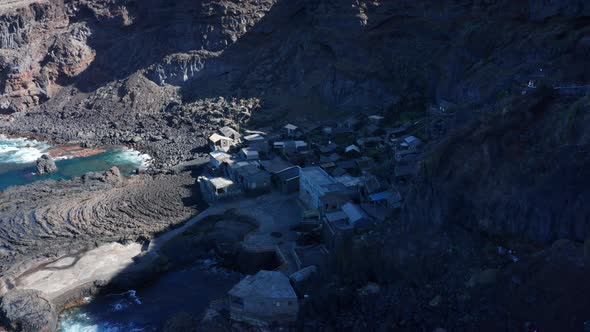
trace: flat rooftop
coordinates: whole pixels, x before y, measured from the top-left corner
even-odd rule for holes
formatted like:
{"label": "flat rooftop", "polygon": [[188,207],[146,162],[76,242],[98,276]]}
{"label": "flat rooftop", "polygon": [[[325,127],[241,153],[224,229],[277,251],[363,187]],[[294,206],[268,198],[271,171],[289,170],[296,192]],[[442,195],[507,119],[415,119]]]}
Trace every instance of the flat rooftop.
{"label": "flat rooftop", "polygon": [[308,178],[315,184],[319,186],[324,186],[337,183],[334,179],[320,167],[315,166],[311,167],[302,168],[300,171],[301,176],[304,176]]}

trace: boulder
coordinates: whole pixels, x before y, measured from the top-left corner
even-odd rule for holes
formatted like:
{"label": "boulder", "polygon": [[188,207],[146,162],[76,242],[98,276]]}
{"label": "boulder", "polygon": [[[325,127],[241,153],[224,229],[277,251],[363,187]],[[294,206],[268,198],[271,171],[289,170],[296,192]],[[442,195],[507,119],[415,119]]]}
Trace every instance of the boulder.
{"label": "boulder", "polygon": [[47,154],[45,154],[36,160],[37,173],[40,174],[54,173],[58,169],[55,163],[55,162],[51,156]]}
{"label": "boulder", "polygon": [[110,183],[118,183],[122,180],[122,176],[118,167],[112,167],[104,173],[104,181]]}
{"label": "boulder", "polygon": [[0,315],[4,325],[14,331],[31,332],[52,332],[57,330],[58,320],[58,314],[54,305],[51,301],[46,298],[42,292],[35,290],[14,290],[8,292],[2,299],[0,306]]}

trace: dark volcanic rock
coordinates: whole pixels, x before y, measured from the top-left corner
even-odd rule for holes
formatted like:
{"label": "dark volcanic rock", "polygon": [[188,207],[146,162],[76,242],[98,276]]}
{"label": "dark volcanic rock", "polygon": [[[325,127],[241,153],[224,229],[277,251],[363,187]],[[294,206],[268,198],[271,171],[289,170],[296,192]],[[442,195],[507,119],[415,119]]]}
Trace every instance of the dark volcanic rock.
{"label": "dark volcanic rock", "polygon": [[0,274],[6,277],[14,277],[27,268],[31,261],[42,258],[57,257],[93,247],[98,244],[128,239],[150,238],[155,234],[184,221],[196,211],[191,199],[194,180],[188,172],[173,175],[162,175],[152,176],[144,174],[125,179],[120,176],[118,169],[114,168],[103,173],[90,173],[81,178],[76,178],[66,181],[40,181],[29,185],[12,187],[0,193],[0,200],[15,203],[0,207],[0,246],[8,249],[0,261]]}
{"label": "dark volcanic rock", "polygon": [[583,97],[576,102],[558,99],[550,93],[547,95],[516,98],[512,104],[500,106],[498,110],[485,115],[452,135],[441,143],[423,164],[422,172],[407,200],[404,210],[404,220],[410,224],[437,225],[454,224],[474,230],[502,236],[511,236],[546,243],[562,238],[584,241],[590,236],[590,139],[585,128],[590,128],[590,110],[587,98]]}
{"label": "dark volcanic rock", "polygon": [[38,158],[36,162],[37,173],[39,174],[43,174],[52,173],[58,170],[58,169],[53,158],[49,155],[45,154]]}
{"label": "dark volcanic rock", "polygon": [[57,330],[58,317],[55,306],[39,291],[33,290],[17,290],[11,291],[4,295],[0,306],[2,318],[5,325],[10,327],[12,331],[27,332],[52,332]]}

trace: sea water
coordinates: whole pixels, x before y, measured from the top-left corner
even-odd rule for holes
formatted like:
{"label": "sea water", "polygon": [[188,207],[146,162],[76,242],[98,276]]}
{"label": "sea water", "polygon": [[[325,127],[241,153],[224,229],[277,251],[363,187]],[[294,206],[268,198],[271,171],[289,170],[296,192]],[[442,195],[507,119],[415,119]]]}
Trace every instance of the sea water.
{"label": "sea water", "polygon": [[184,313],[198,319],[203,315],[210,302],[225,298],[232,286],[240,280],[241,274],[199,262],[195,266],[180,271],[170,272],[160,277],[157,281],[146,288],[101,296],[90,300],[85,306],[66,310],[59,317],[59,332],[117,332],[140,331],[144,332],[161,331],[165,325],[167,320],[177,314]]}
{"label": "sea water", "polygon": [[102,172],[114,166],[118,166],[122,173],[130,173],[135,170],[147,167],[150,157],[137,151],[125,148],[114,148],[102,153],[86,157],[64,158],[57,158],[56,163],[58,171],[54,173],[41,175],[35,174],[36,169],[35,163],[38,158],[49,151],[51,145],[45,142],[22,138],[10,138],[0,135],[0,191],[15,185],[22,185],[41,180],[52,179],[56,180],[67,179],[83,175],[89,172]]}

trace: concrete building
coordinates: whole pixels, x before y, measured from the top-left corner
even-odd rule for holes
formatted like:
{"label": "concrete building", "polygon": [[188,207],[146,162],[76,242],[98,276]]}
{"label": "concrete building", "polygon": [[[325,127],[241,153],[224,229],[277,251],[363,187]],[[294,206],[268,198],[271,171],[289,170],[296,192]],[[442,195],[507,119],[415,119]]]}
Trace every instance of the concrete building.
{"label": "concrete building", "polygon": [[408,136],[404,138],[400,144],[400,148],[403,150],[417,151],[419,149],[422,144],[422,140],[414,136]]}
{"label": "concrete building", "polygon": [[221,128],[220,127],[219,131],[222,135],[222,136],[230,138],[236,142],[239,142],[241,138],[241,136],[239,133],[239,132],[232,128],[227,126],[225,126]]}
{"label": "concrete building", "polygon": [[380,125],[381,123],[384,118],[383,116],[376,115],[372,115],[368,117],[370,123],[376,125]]}
{"label": "concrete building", "polygon": [[259,133],[255,133],[243,137],[244,142],[251,148],[264,153],[268,152],[269,149],[268,140],[265,136]]}
{"label": "concrete building", "polygon": [[210,149],[213,151],[217,150],[225,152],[228,152],[233,145],[234,144],[232,139],[224,136],[222,136],[216,133],[213,133],[209,138]]}
{"label": "concrete building", "polygon": [[239,189],[232,180],[226,178],[220,177],[210,177],[202,176],[198,178],[201,191],[206,201],[212,203],[220,200],[226,198],[234,196],[240,193]]}
{"label": "concrete building", "polygon": [[295,192],[299,190],[300,172],[301,168],[298,166],[294,166],[283,170],[279,172],[274,175],[274,180],[277,186],[282,193],[287,194]]}
{"label": "concrete building", "polygon": [[347,158],[352,159],[357,158],[361,156],[361,150],[358,146],[354,145],[351,145],[345,148],[345,154]]}
{"label": "concrete building", "polygon": [[210,162],[209,163],[212,167],[220,169],[224,163],[228,163],[232,160],[232,156],[229,154],[222,151],[213,151],[209,153],[210,158]]}
{"label": "concrete building", "polygon": [[283,129],[284,135],[287,137],[297,137],[300,133],[300,131],[298,127],[292,124],[288,124],[283,127]]}
{"label": "concrete building", "polygon": [[271,189],[272,185],[270,173],[267,172],[259,168],[257,164],[250,162],[242,161],[244,162],[239,162],[232,165],[228,168],[228,172],[232,180],[246,192],[259,191],[267,191]]}
{"label": "concrete building", "polygon": [[322,205],[321,200],[322,196],[330,192],[346,190],[346,188],[343,184],[339,183],[329,175],[320,167],[315,166],[311,167],[302,168],[300,172],[300,193],[299,198],[309,209],[320,209]]}
{"label": "concrete building", "polygon": [[354,228],[348,222],[348,216],[343,211],[340,210],[328,213],[323,217],[322,237],[327,249],[333,252],[338,251],[345,242],[353,236],[354,232]]}
{"label": "concrete building", "polygon": [[372,222],[370,216],[358,205],[351,203],[347,203],[342,206],[342,210],[347,216],[349,225],[355,228],[369,226]]}
{"label": "concrete building", "polygon": [[254,149],[250,148],[242,148],[240,151],[240,155],[242,159],[249,160],[259,160],[260,158],[258,151]]}
{"label": "concrete building", "polygon": [[280,323],[290,323],[296,321],[299,308],[297,296],[289,281],[288,277],[280,272],[263,270],[254,275],[248,276],[242,280],[229,291],[230,303],[230,316],[233,320],[247,323],[256,326],[267,326],[273,322]]}

